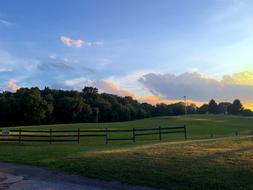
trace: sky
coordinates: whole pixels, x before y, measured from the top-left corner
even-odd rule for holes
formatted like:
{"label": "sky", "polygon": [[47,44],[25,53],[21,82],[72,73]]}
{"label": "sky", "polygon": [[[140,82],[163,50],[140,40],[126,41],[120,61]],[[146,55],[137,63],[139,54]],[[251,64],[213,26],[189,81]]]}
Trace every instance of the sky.
{"label": "sky", "polygon": [[24,0],[0,0],[0,89],[14,91],[22,87],[30,87],[37,86],[41,88],[47,87],[59,89],[69,89],[80,90],[85,86],[95,86],[102,92],[107,92],[123,96],[130,95],[142,102],[146,101],[150,103],[169,103],[182,100],[185,95],[189,101],[201,104],[215,98],[218,102],[225,101],[232,101],[237,98],[241,99],[246,107],[253,108],[253,1],[248,0],[123,0]]}

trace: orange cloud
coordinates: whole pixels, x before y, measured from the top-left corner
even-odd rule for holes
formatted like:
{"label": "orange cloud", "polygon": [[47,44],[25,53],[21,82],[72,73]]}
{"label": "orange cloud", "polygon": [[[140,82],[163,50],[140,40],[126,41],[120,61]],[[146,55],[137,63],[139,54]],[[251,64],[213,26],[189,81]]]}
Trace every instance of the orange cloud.
{"label": "orange cloud", "polygon": [[103,79],[100,83],[99,87],[104,91],[109,93],[116,94],[122,96],[130,96],[135,97],[134,93],[133,93],[130,91],[124,88],[118,87],[115,83],[108,81],[104,80]]}
{"label": "orange cloud", "polygon": [[[142,102],[146,102],[150,104],[154,105],[162,103],[167,104],[171,104],[178,103],[180,100],[167,100],[160,98],[162,97],[156,96],[139,97],[134,96],[136,97],[133,98],[135,98]],[[187,100],[187,104],[189,105],[190,104],[194,104],[199,107],[203,105],[204,104],[208,104],[208,102],[204,102],[191,100]],[[244,107],[244,108],[248,109],[253,110],[253,102],[250,102],[242,101],[242,103]],[[185,100],[181,100],[183,102]]]}
{"label": "orange cloud", "polygon": [[7,82],[8,88],[12,91],[16,92],[14,91],[16,91],[21,87],[17,85],[14,80],[10,80],[8,81]]}
{"label": "orange cloud", "polygon": [[139,100],[142,102],[146,102],[154,105],[157,104],[161,103],[170,104],[174,101],[170,100],[162,100],[161,97],[157,96],[147,96],[145,97],[138,97],[138,101]]}
{"label": "orange cloud", "polygon": [[[177,103],[181,101],[185,101],[183,100],[169,100],[163,99],[159,96],[147,96],[145,97],[137,97],[138,100],[142,102],[146,102],[151,104],[153,105],[162,103],[167,104],[172,104]],[[200,106],[204,104],[206,102],[200,102],[191,100],[187,100],[187,104],[194,104],[198,106]]]}

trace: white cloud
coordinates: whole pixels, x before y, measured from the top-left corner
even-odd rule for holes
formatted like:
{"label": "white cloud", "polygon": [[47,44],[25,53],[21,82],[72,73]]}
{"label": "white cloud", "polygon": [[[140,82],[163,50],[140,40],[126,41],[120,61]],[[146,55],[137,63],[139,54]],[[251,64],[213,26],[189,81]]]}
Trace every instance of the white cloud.
{"label": "white cloud", "polygon": [[13,23],[9,21],[2,19],[0,19],[0,24],[2,24],[8,26],[15,26],[15,23]]}
{"label": "white cloud", "polygon": [[35,59],[32,59],[22,58],[14,56],[7,51],[0,49],[0,70],[7,71],[14,71],[20,70],[29,72],[33,72],[36,69],[38,64],[39,64],[39,60]]}
{"label": "white cloud", "polygon": [[83,46],[84,41],[80,40],[81,39],[74,40],[69,37],[65,36],[61,36],[61,38],[60,38],[63,44],[65,44],[67,46],[72,47],[70,46],[74,46],[78,48],[79,48]]}
{"label": "white cloud", "polygon": [[13,70],[5,68],[0,68],[0,72],[11,72]]}
{"label": "white cloud", "polygon": [[78,90],[80,90],[87,84],[88,80],[84,77],[78,77],[80,78],[75,78],[67,80],[65,80],[64,85],[68,88]]}
{"label": "white cloud", "polygon": [[54,54],[49,54],[48,57],[50,59],[57,59],[57,56]]}
{"label": "white cloud", "polygon": [[115,83],[115,85],[119,86],[122,88],[128,89],[129,91],[134,92],[139,96],[146,96],[153,95],[143,87],[138,80],[140,78],[144,75],[149,73],[152,71],[150,70],[139,70],[130,73],[126,75],[120,75],[122,76],[114,75],[106,78],[103,80],[110,82]]}
{"label": "white cloud", "polygon": [[12,70],[13,66],[15,66],[15,58],[6,51],[0,49],[0,69],[3,70]]}
{"label": "white cloud", "polygon": [[71,37],[65,36],[61,36],[60,38],[63,44],[69,47],[75,47],[79,48],[83,46],[101,45],[105,44],[103,43],[105,42],[99,41],[91,42],[82,40],[80,39],[76,39],[76,40],[69,38]]}

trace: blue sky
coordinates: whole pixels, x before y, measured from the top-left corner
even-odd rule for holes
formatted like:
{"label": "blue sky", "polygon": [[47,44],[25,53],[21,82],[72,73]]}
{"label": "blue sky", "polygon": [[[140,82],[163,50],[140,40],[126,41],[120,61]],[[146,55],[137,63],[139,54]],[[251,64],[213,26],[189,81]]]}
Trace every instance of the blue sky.
{"label": "blue sky", "polygon": [[[133,94],[137,99],[141,99],[145,96],[159,96],[159,99],[174,100],[180,99],[179,95],[191,94],[189,98],[195,101],[207,101],[209,92],[203,93],[203,97],[194,98],[192,83],[199,87],[204,84],[211,83],[204,80],[208,78],[216,84],[217,88],[227,89],[227,85],[239,87],[247,86],[247,90],[252,90],[253,82],[253,53],[253,15],[252,11],[253,1],[247,0],[123,0],[44,0],[39,1],[1,0],[0,8],[0,89],[13,90],[19,87],[29,87],[33,86],[72,89],[79,89],[86,85],[94,85],[104,91],[122,95]],[[244,94],[252,91],[243,91],[228,99],[241,97],[248,103],[252,99]],[[158,89],[151,85],[160,81],[170,80]],[[226,92],[222,92],[222,100],[226,99]],[[159,75],[153,79],[150,74]],[[184,91],[180,90],[181,86],[186,86]],[[181,83],[177,84],[178,79],[182,79]],[[184,76],[188,76],[183,81]],[[164,88],[169,90],[164,92]],[[176,76],[171,78],[170,75]]]}

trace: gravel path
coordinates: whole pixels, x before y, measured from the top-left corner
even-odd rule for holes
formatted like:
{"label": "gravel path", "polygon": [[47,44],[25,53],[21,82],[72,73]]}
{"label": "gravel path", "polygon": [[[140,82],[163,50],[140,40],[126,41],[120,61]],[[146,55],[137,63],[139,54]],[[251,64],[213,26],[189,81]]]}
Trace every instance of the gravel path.
{"label": "gravel path", "polygon": [[132,186],[124,184],[117,182],[109,182],[92,179],[76,175],[71,175],[61,172],[54,172],[43,169],[36,167],[20,165],[7,163],[0,163],[0,190],[104,190],[109,189],[116,190],[152,190],[152,188],[137,186]]}

